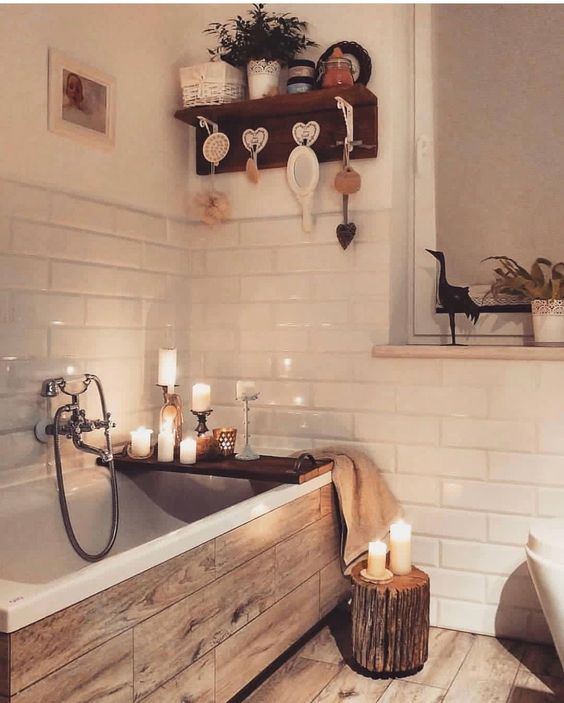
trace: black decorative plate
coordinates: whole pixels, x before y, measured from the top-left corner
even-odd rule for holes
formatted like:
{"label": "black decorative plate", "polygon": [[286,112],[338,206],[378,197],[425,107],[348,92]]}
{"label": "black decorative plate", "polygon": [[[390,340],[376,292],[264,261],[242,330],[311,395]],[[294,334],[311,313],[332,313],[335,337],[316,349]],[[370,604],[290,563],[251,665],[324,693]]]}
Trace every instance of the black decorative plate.
{"label": "black decorative plate", "polygon": [[345,41],[341,41],[332,45],[322,54],[317,63],[316,70],[316,79],[318,84],[321,84],[322,70],[322,64],[328,59],[335,48],[340,48],[346,58],[350,60],[352,64],[352,70],[354,82],[367,85],[371,75],[372,67],[370,56],[362,46],[355,42]]}

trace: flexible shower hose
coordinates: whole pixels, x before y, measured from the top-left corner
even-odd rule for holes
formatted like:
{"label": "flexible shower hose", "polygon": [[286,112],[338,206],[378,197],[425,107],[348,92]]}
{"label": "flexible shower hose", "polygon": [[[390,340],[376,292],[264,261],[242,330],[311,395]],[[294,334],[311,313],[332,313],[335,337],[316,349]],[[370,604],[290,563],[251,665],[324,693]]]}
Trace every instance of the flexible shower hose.
{"label": "flexible shower hose", "polygon": [[[117,480],[113,457],[108,463],[110,475],[112,498],[112,523],[110,536],[106,545],[100,552],[93,554],[86,552],[79,543],[73,528],[66,497],[61,457],[59,431],[60,419],[63,413],[72,411],[71,406],[65,405],[58,408],[54,417],[54,451],[56,474],[60,507],[65,529],[70,542],[76,553],[85,561],[94,562],[101,560],[107,555],[114,545],[119,525],[119,510]],[[101,388],[98,379],[93,377],[97,384],[104,418],[107,418],[104,396]],[[106,439],[108,451],[112,453],[111,441],[108,434],[109,430],[106,430]]]}

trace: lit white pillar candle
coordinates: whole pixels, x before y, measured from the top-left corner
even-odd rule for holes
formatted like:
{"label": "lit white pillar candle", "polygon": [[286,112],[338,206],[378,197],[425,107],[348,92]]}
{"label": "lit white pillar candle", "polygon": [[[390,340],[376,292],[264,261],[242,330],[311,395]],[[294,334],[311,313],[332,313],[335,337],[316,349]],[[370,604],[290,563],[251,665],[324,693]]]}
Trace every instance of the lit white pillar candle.
{"label": "lit white pillar candle", "polygon": [[238,380],[236,387],[236,397],[238,400],[242,400],[247,397],[250,397],[256,394],[256,385],[254,381]]}
{"label": "lit white pillar candle", "polygon": [[192,391],[192,410],[198,412],[205,412],[211,409],[211,389],[208,384],[198,383],[193,386]]}
{"label": "lit white pillar candle", "polygon": [[375,579],[385,578],[386,574],[386,563],[387,545],[382,541],[374,541],[369,543],[368,548],[368,554],[367,575]]}
{"label": "lit white pillar candle", "polygon": [[177,365],[177,351],[175,348],[171,349],[160,348],[159,351],[158,376],[158,385],[166,386],[168,393],[173,393],[176,381]]}
{"label": "lit white pillar candle", "polygon": [[410,573],[412,568],[411,555],[411,525],[401,521],[390,525],[390,568],[393,573],[397,575],[405,575]]}
{"label": "lit white pillar candle", "polygon": [[172,462],[174,458],[175,436],[170,423],[165,423],[161,429],[161,431],[158,436],[158,450],[157,457],[159,462]]}
{"label": "lit white pillar candle", "polygon": [[194,464],[196,461],[196,440],[190,437],[183,440],[180,444],[180,464]]}
{"label": "lit white pillar candle", "polygon": [[131,442],[130,451],[132,456],[137,457],[146,457],[151,452],[151,444],[150,446],[152,430],[144,427],[140,427],[136,430],[130,432]]}

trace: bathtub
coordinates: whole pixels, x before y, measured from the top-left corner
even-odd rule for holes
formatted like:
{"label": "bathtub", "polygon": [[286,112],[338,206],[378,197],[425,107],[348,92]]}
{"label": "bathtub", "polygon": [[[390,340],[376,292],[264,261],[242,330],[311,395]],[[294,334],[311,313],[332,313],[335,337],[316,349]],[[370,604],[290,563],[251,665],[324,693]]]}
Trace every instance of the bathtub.
{"label": "bathtub", "polygon": [[[194,475],[144,469],[137,472],[118,473],[120,512],[120,525],[117,539],[110,555],[100,562],[89,565],[76,555],[69,544],[60,515],[55,480],[51,477],[17,485],[3,490],[0,496],[0,514],[3,525],[0,534],[0,632],[11,633],[140,573],[321,487],[331,482],[331,473],[326,474],[300,485],[293,485]],[[102,469],[83,469],[67,474],[66,483],[71,515],[80,542],[87,550],[97,550],[105,543],[109,529],[111,512],[108,476]]]}

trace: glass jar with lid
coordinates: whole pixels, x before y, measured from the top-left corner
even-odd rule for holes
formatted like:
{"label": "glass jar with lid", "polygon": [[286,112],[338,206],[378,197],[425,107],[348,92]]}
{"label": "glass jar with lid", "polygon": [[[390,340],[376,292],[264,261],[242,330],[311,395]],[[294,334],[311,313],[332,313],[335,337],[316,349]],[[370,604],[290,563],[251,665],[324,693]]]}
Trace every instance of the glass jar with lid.
{"label": "glass jar with lid", "polygon": [[349,87],[354,85],[354,81],[352,71],[352,64],[350,60],[344,56],[340,49],[336,47],[329,58],[324,62],[321,82],[322,88],[343,87]]}

